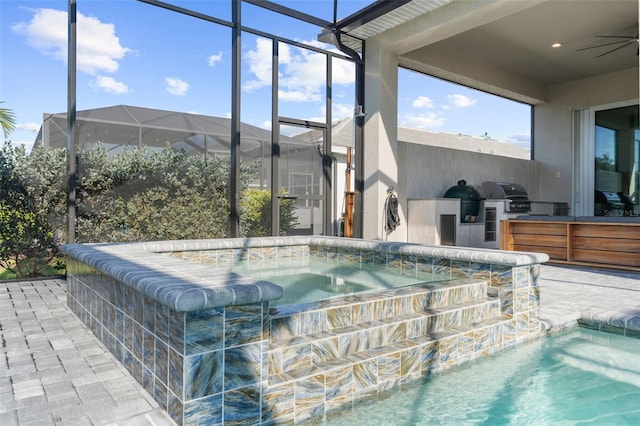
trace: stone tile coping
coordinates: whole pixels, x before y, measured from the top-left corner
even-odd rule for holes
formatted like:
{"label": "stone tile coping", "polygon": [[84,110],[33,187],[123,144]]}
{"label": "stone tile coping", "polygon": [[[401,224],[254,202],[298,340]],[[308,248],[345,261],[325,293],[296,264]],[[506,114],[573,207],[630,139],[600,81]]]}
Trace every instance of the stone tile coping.
{"label": "stone tile coping", "polygon": [[435,246],[425,246],[414,244],[364,240],[335,237],[313,236],[300,237],[296,236],[199,240],[192,240],[125,243],[67,244],[62,246],[63,253],[133,288],[151,298],[177,311],[186,312],[224,306],[263,302],[280,298],[283,293],[282,288],[272,283],[238,275],[229,271],[222,271],[167,256],[158,256],[157,253],[230,249],[243,249],[303,245],[312,245],[354,250],[367,250],[413,256],[509,266],[519,266],[543,263],[548,260],[547,254]]}

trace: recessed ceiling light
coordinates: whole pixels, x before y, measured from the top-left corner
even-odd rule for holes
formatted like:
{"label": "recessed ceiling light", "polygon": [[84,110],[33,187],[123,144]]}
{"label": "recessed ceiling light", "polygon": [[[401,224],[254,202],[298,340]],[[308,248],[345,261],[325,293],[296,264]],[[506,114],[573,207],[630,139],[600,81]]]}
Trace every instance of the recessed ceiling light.
{"label": "recessed ceiling light", "polygon": [[562,46],[562,43],[558,42],[556,42],[552,44],[551,47],[554,48],[558,48]]}

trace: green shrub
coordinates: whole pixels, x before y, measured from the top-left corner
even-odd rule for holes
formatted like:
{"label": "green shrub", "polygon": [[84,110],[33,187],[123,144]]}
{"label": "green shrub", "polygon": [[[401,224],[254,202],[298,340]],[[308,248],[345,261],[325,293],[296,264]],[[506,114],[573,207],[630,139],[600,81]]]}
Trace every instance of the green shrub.
{"label": "green shrub", "polygon": [[[271,208],[271,192],[267,190],[254,189],[250,188],[245,191],[240,203],[241,213],[240,226],[242,235],[247,237],[270,236],[272,227],[271,226],[272,215]],[[282,199],[280,202],[279,235],[285,235],[298,224],[296,213],[295,199]],[[284,189],[280,191],[280,195],[287,195]]]}
{"label": "green shrub", "polygon": [[48,152],[37,150],[31,156],[27,156],[23,147],[14,147],[6,141],[0,152],[0,266],[19,278],[23,278],[40,276],[60,254],[58,249],[60,241],[59,235],[56,231],[64,216],[60,215],[59,206],[64,204],[65,192],[60,183],[64,172],[64,162],[60,163],[60,153],[52,151]]}
{"label": "green shrub", "polygon": [[[103,146],[77,154],[76,213],[76,242],[114,242],[183,239],[221,238],[228,235],[230,167],[229,159],[216,157],[204,159],[166,148],[161,151],[146,149],[128,149],[111,156]],[[6,142],[0,153],[0,266],[18,277],[31,277],[41,275],[55,264],[60,255],[59,245],[65,240],[67,204],[67,158],[65,149],[34,149],[29,153]],[[270,191],[246,189],[260,169],[260,162],[242,164],[239,193],[241,200],[241,235],[246,236],[271,235]],[[280,234],[285,233],[297,224],[295,200],[281,200]]]}
{"label": "green shrub", "polygon": [[228,224],[229,213],[228,186],[230,168],[228,160],[215,157],[205,160],[168,149],[159,152],[146,149],[132,149],[122,151],[114,156],[109,156],[105,148],[99,147],[90,151],[82,152],[79,157],[78,174],[77,218],[77,242],[104,241],[137,241],[167,239],[187,239],[220,238],[225,236]]}

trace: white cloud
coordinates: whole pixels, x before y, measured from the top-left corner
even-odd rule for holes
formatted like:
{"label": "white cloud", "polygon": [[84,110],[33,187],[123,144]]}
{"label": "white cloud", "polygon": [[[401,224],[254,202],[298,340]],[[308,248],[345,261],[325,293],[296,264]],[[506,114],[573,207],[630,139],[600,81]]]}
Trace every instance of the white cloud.
{"label": "white cloud", "polygon": [[279,90],[278,95],[278,100],[286,102],[318,102],[322,100],[320,95],[321,94],[307,88],[309,90],[292,90],[288,91],[284,90]]}
{"label": "white cloud", "polygon": [[354,84],[355,80],[355,66],[353,62],[348,61],[340,59],[334,59],[332,65],[332,75],[333,83],[336,84],[347,85]]}
{"label": "white cloud", "polygon": [[[78,70],[94,75],[99,72],[116,72],[119,67],[119,60],[123,59],[131,50],[121,45],[120,41],[115,32],[115,25],[108,23],[104,23],[95,17],[85,15],[77,12],[77,57],[76,62]],[[65,62],[67,61],[67,29],[68,25],[67,12],[53,9],[43,8],[35,10],[31,21],[18,23],[12,26],[13,31],[26,37],[26,43],[43,54]]]}
{"label": "white cloud", "polygon": [[[270,40],[259,38],[256,41],[256,46],[255,50],[251,50],[245,55],[245,59],[248,61],[250,71],[255,77],[255,79],[247,81],[243,86],[243,90],[250,92],[256,89],[269,86],[271,85],[272,61],[272,48]],[[286,52],[280,52],[281,60],[286,57]]]}
{"label": "white cloud", "polygon": [[[323,94],[326,83],[326,57],[322,54],[306,49],[291,46],[283,43],[279,47],[279,63],[278,84],[280,100],[292,102],[315,102],[323,100]],[[245,82],[242,87],[246,91],[252,91],[264,87],[269,87],[272,83],[272,41],[262,38],[257,38],[255,49],[251,50],[244,56],[249,65],[249,69],[254,78]],[[344,60],[335,60],[333,68],[333,83],[347,85],[354,83],[354,71],[353,64]],[[307,44],[318,45],[318,42],[304,42]]]}
{"label": "white cloud", "polygon": [[121,94],[128,93],[129,91],[128,87],[124,83],[117,81],[111,77],[102,76],[98,76],[92,84],[92,86],[108,93]]}
{"label": "white cloud", "polygon": [[451,94],[453,95],[449,95],[446,97],[450,100],[450,104],[455,107],[459,107],[462,108],[471,106],[476,104],[478,100],[470,98],[464,95],[458,94]]}
{"label": "white cloud", "polygon": [[168,77],[165,79],[166,87],[166,91],[171,94],[179,96],[185,96],[189,88],[189,84],[186,82],[177,78]]}
{"label": "white cloud", "polygon": [[505,141],[513,145],[528,149],[532,148],[531,147],[531,136],[529,132],[524,132],[519,134],[508,136]]}
{"label": "white cloud", "polygon": [[413,107],[418,108],[430,108],[434,107],[434,104],[432,99],[428,97],[424,96],[418,96],[417,98],[413,100],[412,105]]}
{"label": "white cloud", "polygon": [[16,125],[15,129],[18,130],[24,131],[37,132],[40,128],[41,124],[39,123],[20,123]]}
{"label": "white cloud", "polygon": [[216,64],[222,60],[222,53],[221,51],[217,54],[216,54],[209,56],[208,61],[208,65],[211,67],[215,67]]}
{"label": "white cloud", "polygon": [[404,116],[401,124],[407,127],[419,129],[428,129],[440,126],[444,124],[444,119],[433,112],[423,113],[425,114],[410,115],[408,114]]}
{"label": "white cloud", "polygon": [[354,105],[346,104],[332,103],[332,117],[334,120],[338,120],[353,116],[354,110]]}

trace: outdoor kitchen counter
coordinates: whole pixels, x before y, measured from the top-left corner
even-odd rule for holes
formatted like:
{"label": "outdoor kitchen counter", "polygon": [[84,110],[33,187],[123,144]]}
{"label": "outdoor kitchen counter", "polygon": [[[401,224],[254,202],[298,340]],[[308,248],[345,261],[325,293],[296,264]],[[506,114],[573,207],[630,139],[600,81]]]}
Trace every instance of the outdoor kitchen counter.
{"label": "outdoor kitchen counter", "polygon": [[500,249],[533,252],[540,252],[548,254],[552,263],[561,263],[582,266],[593,266],[640,271],[640,217],[613,217],[591,216],[585,217],[563,216],[525,216],[500,222]]}

